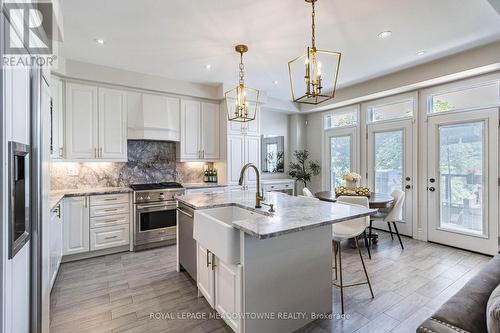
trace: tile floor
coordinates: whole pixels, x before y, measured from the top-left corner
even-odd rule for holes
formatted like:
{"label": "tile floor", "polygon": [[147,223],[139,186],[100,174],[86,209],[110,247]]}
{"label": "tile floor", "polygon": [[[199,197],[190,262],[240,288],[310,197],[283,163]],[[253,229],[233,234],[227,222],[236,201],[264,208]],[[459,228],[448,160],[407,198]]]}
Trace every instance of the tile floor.
{"label": "tile floor", "polygon": [[[52,292],[51,303],[51,333],[65,332],[121,332],[201,332],[232,332],[222,320],[214,319],[183,318],[179,316],[195,313],[202,317],[207,317],[212,313],[210,308],[203,298],[198,298],[196,287],[186,275],[175,271],[175,246],[141,252],[116,254],[63,264]],[[376,299],[371,299],[367,284],[347,289],[345,293],[346,319],[318,320],[304,327],[300,332],[371,332],[415,332],[416,327],[461,287],[488,261],[489,257],[434,244],[403,238],[406,250],[402,251],[397,240],[392,242],[388,234],[380,232],[380,241],[372,251],[372,261],[365,257]],[[357,251],[345,243],[343,249],[344,280],[348,283],[361,281],[364,276]],[[334,306],[333,313],[338,313],[340,306],[340,292],[335,287],[333,293]],[[151,318],[152,313],[164,318]],[[365,255],[367,250],[362,246],[362,250]]]}

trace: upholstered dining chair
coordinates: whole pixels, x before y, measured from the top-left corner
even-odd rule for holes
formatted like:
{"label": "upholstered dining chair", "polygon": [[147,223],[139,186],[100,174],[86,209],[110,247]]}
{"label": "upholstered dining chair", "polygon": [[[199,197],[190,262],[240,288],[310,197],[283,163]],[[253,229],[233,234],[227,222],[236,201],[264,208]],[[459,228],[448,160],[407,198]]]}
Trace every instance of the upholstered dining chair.
{"label": "upholstered dining chair", "polygon": [[[340,288],[341,296],[341,301],[342,315],[344,312],[344,301],[343,288],[350,287],[364,284],[368,284],[372,298],[374,298],[374,295],[362,254],[358,242],[358,236],[363,235],[365,240],[365,244],[370,255],[367,237],[366,234],[366,229],[370,222],[370,217],[364,217],[333,224],[332,237],[334,243],[335,273],[335,279],[339,280],[340,284],[333,283],[335,286]],[[357,283],[348,285],[343,285],[341,245],[340,242],[354,237],[356,248],[357,246],[366,279],[366,282]],[[368,208],[369,204],[368,198],[363,196],[339,196],[336,202],[356,206],[360,206]],[[337,264],[337,253],[338,255],[338,267]]]}
{"label": "upholstered dining chair", "polygon": [[386,210],[379,210],[376,214],[371,217],[369,229],[369,238],[371,246],[372,222],[375,220],[381,220],[387,223],[390,234],[393,241],[394,239],[391,224],[392,223],[395,232],[397,236],[400,243],[402,249],[404,250],[404,248],[401,237],[397,228],[396,222],[403,222],[403,206],[405,199],[405,193],[400,190],[394,190],[391,194],[394,200],[394,204],[390,209]]}
{"label": "upholstered dining chair", "polygon": [[302,191],[304,196],[309,197],[315,198],[313,197],[315,197],[311,191],[307,188],[305,186]]}

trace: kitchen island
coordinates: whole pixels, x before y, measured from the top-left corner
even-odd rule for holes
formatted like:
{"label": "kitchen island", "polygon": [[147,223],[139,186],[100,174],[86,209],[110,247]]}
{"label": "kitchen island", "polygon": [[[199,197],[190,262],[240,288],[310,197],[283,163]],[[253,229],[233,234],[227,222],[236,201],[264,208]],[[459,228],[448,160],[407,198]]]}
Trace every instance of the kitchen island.
{"label": "kitchen island", "polygon": [[235,332],[291,332],[324,315],[332,312],[332,224],[370,215],[374,210],[341,204],[323,202],[311,198],[290,196],[282,193],[268,192],[263,202],[273,205],[275,212],[269,212],[269,207],[255,208],[255,193],[247,191],[224,193],[187,195],[178,197],[179,203],[194,209],[193,236],[197,244],[197,269],[196,278],[199,292]]}

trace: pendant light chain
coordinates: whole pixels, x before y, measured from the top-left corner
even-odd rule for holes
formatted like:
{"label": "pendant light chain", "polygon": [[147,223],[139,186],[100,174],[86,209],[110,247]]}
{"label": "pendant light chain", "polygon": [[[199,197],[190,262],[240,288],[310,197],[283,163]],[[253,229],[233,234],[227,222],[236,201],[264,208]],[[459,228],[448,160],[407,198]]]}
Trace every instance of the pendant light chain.
{"label": "pendant light chain", "polygon": [[240,55],[240,59],[239,70],[240,68],[239,75],[239,83],[240,85],[244,85],[244,71],[243,56],[243,52],[241,52]]}
{"label": "pendant light chain", "polygon": [[315,0],[313,0],[312,3],[312,47],[314,50],[315,46]]}

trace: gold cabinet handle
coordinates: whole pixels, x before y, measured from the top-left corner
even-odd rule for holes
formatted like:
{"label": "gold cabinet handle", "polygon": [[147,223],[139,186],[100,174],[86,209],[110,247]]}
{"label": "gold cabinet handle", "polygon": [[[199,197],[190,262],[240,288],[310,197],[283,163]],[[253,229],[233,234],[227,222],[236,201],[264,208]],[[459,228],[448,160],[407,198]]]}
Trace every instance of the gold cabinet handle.
{"label": "gold cabinet handle", "polygon": [[104,238],[106,239],[104,240],[108,240],[118,238],[118,236],[109,236]]}
{"label": "gold cabinet handle", "polygon": [[214,255],[213,253],[209,253],[211,254],[211,264],[212,270],[214,270],[216,266],[215,262]]}
{"label": "gold cabinet handle", "polygon": [[210,258],[209,260],[210,256],[210,251],[208,250],[206,250],[206,264],[208,268],[210,265]]}
{"label": "gold cabinet handle", "polygon": [[117,211],[119,209],[116,208],[112,208],[114,209],[104,209],[105,212]]}

